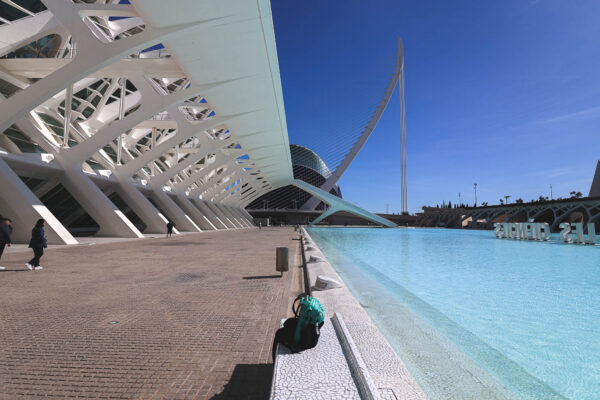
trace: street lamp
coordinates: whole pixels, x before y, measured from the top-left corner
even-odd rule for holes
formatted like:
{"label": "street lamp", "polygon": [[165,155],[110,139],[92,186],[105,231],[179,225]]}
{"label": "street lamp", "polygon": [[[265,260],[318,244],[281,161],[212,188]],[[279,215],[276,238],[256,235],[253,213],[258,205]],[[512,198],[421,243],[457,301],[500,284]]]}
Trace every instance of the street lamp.
{"label": "street lamp", "polygon": [[553,200],[552,185],[553,184],[550,184],[551,200]]}
{"label": "street lamp", "polygon": [[477,183],[474,183],[474,196],[475,200],[474,202],[474,206],[477,207]]}

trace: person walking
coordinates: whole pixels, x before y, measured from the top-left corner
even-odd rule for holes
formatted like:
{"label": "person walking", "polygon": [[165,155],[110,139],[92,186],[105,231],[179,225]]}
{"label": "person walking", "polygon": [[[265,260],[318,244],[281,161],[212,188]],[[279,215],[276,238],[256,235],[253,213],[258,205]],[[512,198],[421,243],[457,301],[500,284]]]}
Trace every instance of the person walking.
{"label": "person walking", "polygon": [[[0,260],[1,258],[5,247],[10,247],[11,245],[12,226],[11,225],[12,221],[8,218],[4,217],[0,217]],[[4,270],[6,268],[0,265],[0,270]]]}
{"label": "person walking", "polygon": [[43,255],[44,251],[44,248],[47,248],[47,243],[44,231],[45,219],[39,219],[36,224],[32,230],[32,236],[29,244],[29,248],[33,248],[34,256],[26,265],[29,270],[40,270],[44,268],[40,264],[40,259]]}
{"label": "person walking", "polygon": [[172,236],[173,229],[175,225],[174,224],[170,219],[166,226],[167,228],[167,233],[166,237],[169,238]]}

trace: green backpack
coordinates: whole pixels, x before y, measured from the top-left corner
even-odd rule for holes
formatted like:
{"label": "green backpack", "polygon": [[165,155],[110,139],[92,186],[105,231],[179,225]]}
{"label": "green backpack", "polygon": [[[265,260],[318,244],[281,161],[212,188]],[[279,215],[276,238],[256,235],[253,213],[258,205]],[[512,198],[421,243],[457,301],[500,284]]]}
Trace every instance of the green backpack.
{"label": "green backpack", "polygon": [[294,317],[288,319],[284,322],[283,327],[276,331],[272,349],[272,354],[273,360],[275,360],[277,344],[282,344],[289,348],[293,353],[316,347],[320,334],[320,328],[324,325],[325,312],[324,308],[318,300],[312,297],[300,295],[296,298],[293,304],[292,309]]}
{"label": "green backpack", "polygon": [[[295,331],[293,342],[293,347],[310,348],[316,346],[320,333],[320,329],[324,323],[325,313],[324,307],[322,305],[318,300],[310,296],[298,296],[294,302],[292,308],[294,315],[298,318],[298,322]],[[299,307],[296,309],[296,304],[299,300]]]}

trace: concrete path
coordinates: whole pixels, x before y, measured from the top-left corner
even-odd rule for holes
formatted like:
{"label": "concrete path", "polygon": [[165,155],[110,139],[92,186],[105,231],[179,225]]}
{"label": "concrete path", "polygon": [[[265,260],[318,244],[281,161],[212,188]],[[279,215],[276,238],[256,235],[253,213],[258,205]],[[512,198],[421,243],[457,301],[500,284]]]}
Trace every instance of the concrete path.
{"label": "concrete path", "polygon": [[[270,355],[273,333],[287,314],[291,298],[297,296],[299,277],[298,237],[291,228],[265,228],[202,233],[176,237],[49,249],[42,259],[43,271],[29,272],[23,265],[31,256],[22,252],[6,253],[2,261],[7,270],[0,273],[0,399],[70,398],[169,399],[263,399],[268,397],[272,374]],[[291,271],[281,279],[275,271],[275,246],[289,246]]]}

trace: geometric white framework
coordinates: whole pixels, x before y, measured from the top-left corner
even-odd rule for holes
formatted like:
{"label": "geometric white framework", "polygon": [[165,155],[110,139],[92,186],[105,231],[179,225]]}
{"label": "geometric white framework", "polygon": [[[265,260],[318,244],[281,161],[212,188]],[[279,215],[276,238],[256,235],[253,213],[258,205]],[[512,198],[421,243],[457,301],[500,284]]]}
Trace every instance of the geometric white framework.
{"label": "geometric white framework", "polygon": [[[166,218],[172,219],[180,230],[229,229],[250,227],[251,216],[242,208],[267,191],[289,184],[293,179],[281,84],[269,1],[225,0],[131,0],[131,4],[119,4],[119,0],[110,0],[89,4],[75,0],[42,0],[47,9],[12,21],[0,21],[0,185],[0,212],[14,218],[16,240],[23,240],[37,218],[46,218],[50,243],[77,243],[64,226],[38,199],[59,183],[100,226],[98,236],[141,237],[141,233],[109,197],[116,193],[143,222],[147,233],[163,232]],[[18,176],[38,178],[44,183],[30,189]]]}

